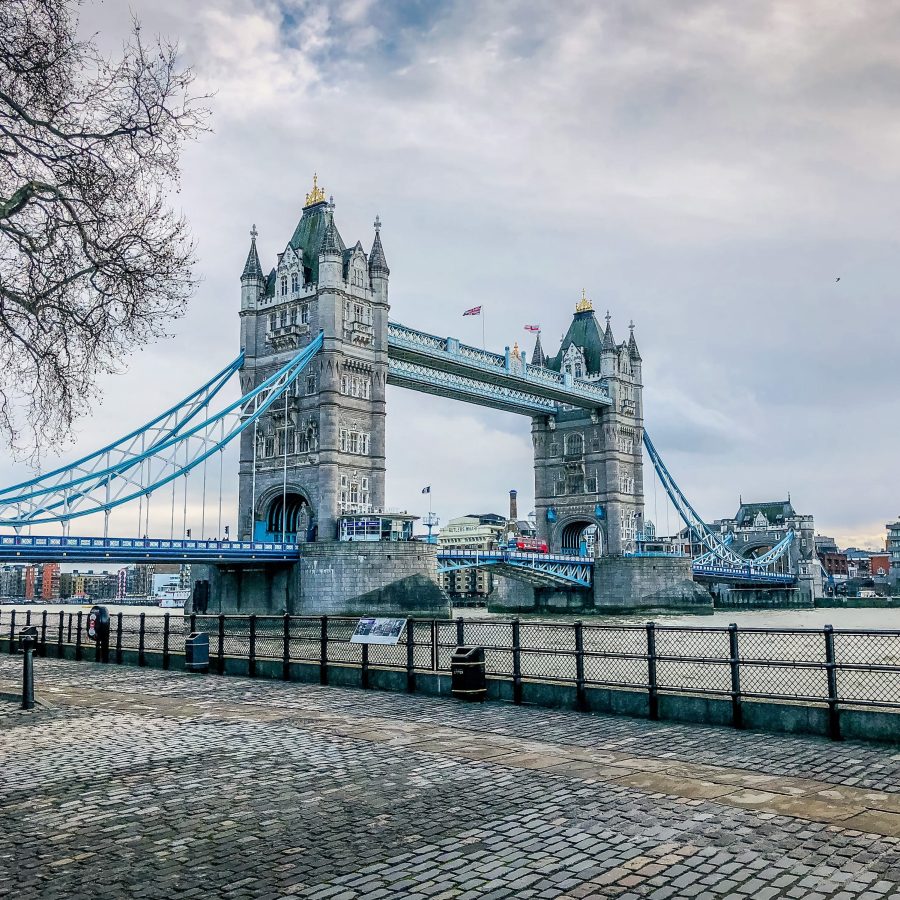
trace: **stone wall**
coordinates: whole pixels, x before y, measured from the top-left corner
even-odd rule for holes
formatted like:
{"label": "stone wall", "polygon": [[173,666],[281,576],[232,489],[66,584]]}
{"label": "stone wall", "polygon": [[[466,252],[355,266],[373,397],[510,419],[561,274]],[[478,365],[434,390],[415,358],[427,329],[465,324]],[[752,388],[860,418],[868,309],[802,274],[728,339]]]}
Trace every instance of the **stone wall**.
{"label": "stone wall", "polygon": [[596,612],[609,613],[628,612],[642,610],[679,610],[711,613],[713,609],[712,595],[703,587],[692,580],[691,559],[684,557],[608,557],[596,560],[594,571],[594,603]]}
{"label": "stone wall", "polygon": [[450,597],[437,585],[437,546],[414,542],[358,543],[333,541],[302,545],[300,563],[288,565],[263,565],[259,564],[194,566],[193,582],[206,578],[210,583],[209,613],[320,615],[383,615],[404,614],[437,617],[450,616]]}
{"label": "stone wall", "polygon": [[450,599],[438,584],[436,546],[417,542],[368,543],[321,542],[304,546],[298,567],[299,585],[299,614],[322,615],[388,614],[401,613],[432,616],[450,616]]}

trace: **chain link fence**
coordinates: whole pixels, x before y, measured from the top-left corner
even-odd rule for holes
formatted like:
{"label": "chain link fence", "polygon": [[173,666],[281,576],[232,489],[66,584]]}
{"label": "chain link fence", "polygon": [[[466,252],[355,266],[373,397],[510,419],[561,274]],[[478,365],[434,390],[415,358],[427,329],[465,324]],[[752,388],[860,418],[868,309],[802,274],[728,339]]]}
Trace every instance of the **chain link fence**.
{"label": "chain link fence", "polygon": [[[581,698],[586,687],[620,688],[647,692],[652,716],[657,696],[669,693],[731,698],[737,719],[744,698],[827,705],[834,714],[838,706],[900,708],[900,631],[728,627],[685,627],[653,624],[620,625],[464,619],[450,620],[410,619],[397,644],[361,644],[350,641],[359,619],[346,617],[260,616],[184,616],[178,612],[165,615],[117,613],[111,617],[110,647],[119,662],[124,651],[137,651],[142,665],[147,653],[163,653],[166,665],[169,653],[183,653],[185,636],[192,630],[208,633],[213,670],[223,671],[228,658],[255,660],[282,660],[287,674],[291,663],[319,664],[325,681],[330,665],[407,670],[412,680],[415,672],[448,672],[456,646],[483,646],[488,676],[513,679],[519,699],[522,681],[575,683]],[[38,609],[0,611],[0,633],[13,649],[18,629],[30,624],[39,627],[38,652],[46,655],[74,644],[78,659],[94,650],[86,635],[87,613],[50,613]]]}

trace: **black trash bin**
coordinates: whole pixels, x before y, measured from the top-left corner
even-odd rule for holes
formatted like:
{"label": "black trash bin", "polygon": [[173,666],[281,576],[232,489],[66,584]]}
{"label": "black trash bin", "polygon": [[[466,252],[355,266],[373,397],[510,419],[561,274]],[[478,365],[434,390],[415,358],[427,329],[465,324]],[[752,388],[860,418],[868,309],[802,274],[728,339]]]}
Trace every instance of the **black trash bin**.
{"label": "black trash bin", "polygon": [[193,632],[185,639],[185,672],[208,673],[209,669],[209,635],[201,632]]}
{"label": "black trash bin", "polygon": [[459,645],[454,651],[451,657],[451,693],[460,700],[484,702],[486,695],[485,654],[484,648],[479,646],[468,647]]}

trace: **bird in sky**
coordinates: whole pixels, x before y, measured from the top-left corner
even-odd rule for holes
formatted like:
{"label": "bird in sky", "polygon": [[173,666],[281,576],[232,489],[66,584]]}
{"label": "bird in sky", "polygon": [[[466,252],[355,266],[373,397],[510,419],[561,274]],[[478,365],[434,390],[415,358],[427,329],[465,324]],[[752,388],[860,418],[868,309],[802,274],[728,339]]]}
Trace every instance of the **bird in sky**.
{"label": "bird in sky", "polygon": [[839,276],[835,278],[835,282],[839,282],[841,280],[840,276]]}

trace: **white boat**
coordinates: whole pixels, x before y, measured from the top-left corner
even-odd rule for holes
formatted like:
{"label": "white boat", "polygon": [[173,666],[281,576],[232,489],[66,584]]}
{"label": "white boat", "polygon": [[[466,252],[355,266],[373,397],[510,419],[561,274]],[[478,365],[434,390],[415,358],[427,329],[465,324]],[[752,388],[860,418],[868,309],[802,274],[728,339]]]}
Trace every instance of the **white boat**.
{"label": "white boat", "polygon": [[153,595],[153,599],[157,601],[160,608],[184,608],[187,601],[191,595],[190,589],[183,589],[172,586],[168,586],[163,588]]}

